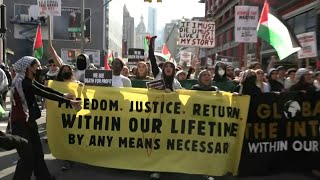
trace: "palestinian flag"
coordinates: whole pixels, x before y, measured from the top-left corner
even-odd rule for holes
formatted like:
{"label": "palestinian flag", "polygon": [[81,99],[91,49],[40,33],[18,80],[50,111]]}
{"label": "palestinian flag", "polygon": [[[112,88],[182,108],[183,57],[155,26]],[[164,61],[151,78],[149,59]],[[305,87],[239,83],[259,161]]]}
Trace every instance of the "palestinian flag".
{"label": "palestinian flag", "polygon": [[108,55],[108,62],[111,64],[113,61],[114,60],[113,51],[111,50]]}
{"label": "palestinian flag", "polygon": [[163,44],[162,51],[162,55],[163,53],[166,57],[166,59],[165,60],[170,62],[172,60],[172,56],[167,46],[165,45],[167,44]]}
{"label": "palestinian flag", "polygon": [[36,36],[35,36],[33,52],[33,56],[38,59],[42,59],[43,55],[43,45],[42,40],[41,27],[42,26],[38,25],[37,30]]}
{"label": "palestinian flag", "polygon": [[257,31],[259,37],[267,42],[274,47],[274,48],[277,52],[280,60],[281,60],[296,52],[301,49],[299,46],[299,44],[296,39],[292,37],[289,31],[285,25],[277,18],[269,12],[269,5],[267,1],[266,1],[262,10],[260,19],[258,24]]}
{"label": "palestinian flag", "polygon": [[145,36],[144,39],[144,46],[145,54],[148,54],[149,52],[149,42],[151,38],[151,36]]}
{"label": "palestinian flag", "polygon": [[166,61],[174,63],[176,66],[176,63],[174,59],[175,58],[173,58],[171,53],[166,45],[167,44],[163,44],[162,50],[162,54],[165,55],[165,59]]}

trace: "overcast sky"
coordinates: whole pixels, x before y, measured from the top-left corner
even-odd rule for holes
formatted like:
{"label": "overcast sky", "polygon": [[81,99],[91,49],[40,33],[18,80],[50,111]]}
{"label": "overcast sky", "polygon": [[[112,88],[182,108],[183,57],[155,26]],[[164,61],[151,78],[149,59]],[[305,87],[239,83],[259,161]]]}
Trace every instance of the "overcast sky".
{"label": "overcast sky", "polygon": [[[135,18],[135,26],[137,26],[140,21],[140,18],[142,14],[147,28],[148,16],[148,7],[153,7],[157,9],[157,30],[159,30],[165,26],[165,24],[171,22],[172,19],[180,19],[183,17],[187,18],[198,17],[203,17],[205,13],[204,3],[198,3],[199,0],[162,0],[162,3],[157,3],[156,0],[152,3],[148,3],[143,0],[124,0],[124,4],[125,3],[129,11],[131,16]],[[118,1],[114,0],[112,1]]]}

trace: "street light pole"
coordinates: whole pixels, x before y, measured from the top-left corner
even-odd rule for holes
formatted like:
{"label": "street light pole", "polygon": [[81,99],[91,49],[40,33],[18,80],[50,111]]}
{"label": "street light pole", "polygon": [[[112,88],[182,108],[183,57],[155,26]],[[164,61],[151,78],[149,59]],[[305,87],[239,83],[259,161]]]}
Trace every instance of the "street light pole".
{"label": "street light pole", "polygon": [[85,29],[84,31],[85,25],[85,13],[84,15],[85,11],[85,0],[81,0],[81,24],[80,22],[81,26],[81,46],[80,50],[81,48],[81,53],[84,53],[84,49],[85,37],[85,33],[84,35]]}

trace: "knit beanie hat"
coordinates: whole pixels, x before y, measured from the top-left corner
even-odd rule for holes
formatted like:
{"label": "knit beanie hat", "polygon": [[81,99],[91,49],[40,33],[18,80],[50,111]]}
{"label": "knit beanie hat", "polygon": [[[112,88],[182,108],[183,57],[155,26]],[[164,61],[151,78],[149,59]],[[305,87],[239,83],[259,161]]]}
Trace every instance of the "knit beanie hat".
{"label": "knit beanie hat", "polygon": [[298,69],[295,75],[295,81],[297,82],[301,80],[301,78],[309,71],[305,68],[301,68],[299,69]]}

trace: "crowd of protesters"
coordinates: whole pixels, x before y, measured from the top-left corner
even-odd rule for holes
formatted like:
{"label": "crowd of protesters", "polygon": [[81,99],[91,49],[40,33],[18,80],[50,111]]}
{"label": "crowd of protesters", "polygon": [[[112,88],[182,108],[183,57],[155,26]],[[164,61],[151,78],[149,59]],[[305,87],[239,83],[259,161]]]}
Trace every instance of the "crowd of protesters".
{"label": "crowd of protesters", "polygon": [[[11,134],[6,134],[0,131],[0,140],[2,148],[7,150],[17,148],[20,159],[18,162],[14,179],[30,179],[33,171],[37,179],[45,180],[54,179],[50,174],[45,163],[36,121],[41,117],[41,111],[38,104],[45,108],[45,104],[43,98],[70,104],[75,107],[79,106],[80,102],[74,100],[73,94],[63,94],[47,87],[47,80],[82,83],[83,81],[83,75],[78,69],[78,65],[66,65],[58,55],[50,42],[48,50],[52,58],[47,66],[41,66],[40,62],[36,58],[25,56],[19,60],[10,68],[4,65],[0,65],[0,87],[1,105],[5,107],[7,92],[10,91],[12,107],[10,128]],[[180,82],[189,79],[197,79],[198,83],[192,86],[190,90],[209,91],[224,91],[231,92],[238,96],[242,94],[254,96],[263,93],[277,93],[293,91],[320,91],[320,73],[308,68],[288,69],[282,66],[273,67],[277,57],[271,57],[271,61],[265,72],[259,63],[252,64],[249,69],[242,71],[238,68],[219,62],[215,63],[215,66],[209,66],[205,68],[200,68],[198,60],[193,60],[190,67],[182,68],[171,62],[165,62],[158,64],[154,51],[154,43],[155,37],[151,37],[150,42],[148,56],[149,62],[140,61],[135,68],[128,68],[121,59],[115,58],[111,64],[111,68],[113,72],[112,83],[112,87],[132,87],[131,80],[141,80],[150,81],[163,79],[165,88],[165,92],[169,93],[184,88]],[[61,170],[69,170],[73,163],[66,160]],[[160,179],[160,173],[155,172],[150,175],[150,179]],[[85,63],[85,69],[97,69],[93,64]]]}

